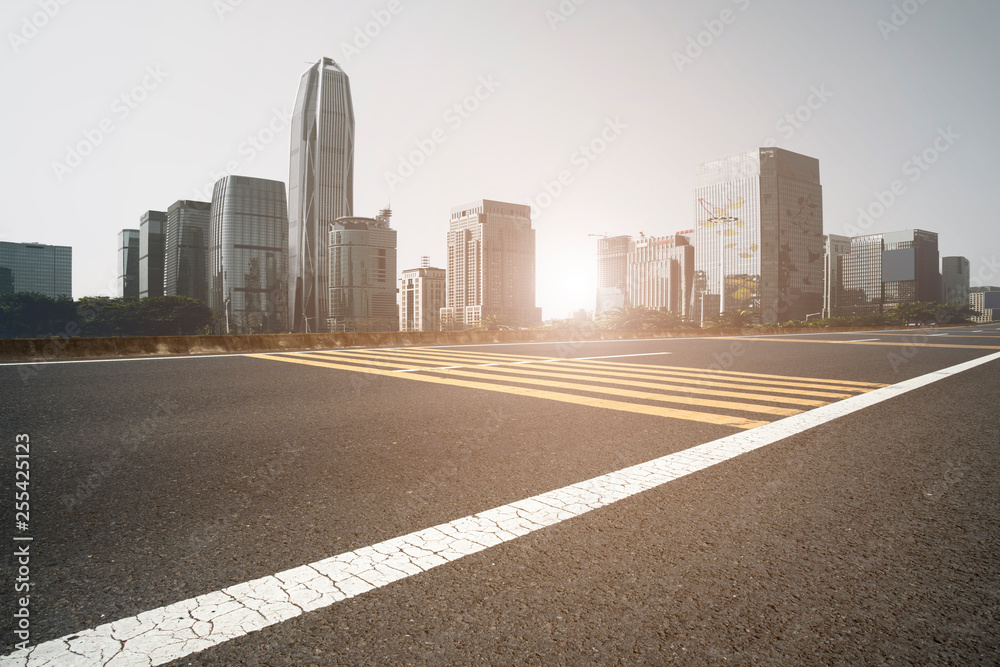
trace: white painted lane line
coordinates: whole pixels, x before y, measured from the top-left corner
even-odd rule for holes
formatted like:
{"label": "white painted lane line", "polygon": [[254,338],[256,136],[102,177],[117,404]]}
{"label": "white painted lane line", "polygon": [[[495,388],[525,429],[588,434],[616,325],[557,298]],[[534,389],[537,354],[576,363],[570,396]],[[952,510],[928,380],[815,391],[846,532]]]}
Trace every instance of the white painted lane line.
{"label": "white painted lane line", "polygon": [[682,451],[506,505],[272,575],[233,586],[30,647],[0,658],[0,667],[74,665],[160,665],[358,595],[586,513],[803,432],[820,425],[1000,358],[999,352],[863,394]]}
{"label": "white painted lane line", "polygon": [[871,338],[873,339],[867,339],[855,340],[843,341],[847,343],[869,342],[875,341],[879,341],[881,339],[875,338]]}
{"label": "white painted lane line", "polygon": [[945,336],[950,335],[947,333],[939,333],[935,334],[928,334],[928,337]]}

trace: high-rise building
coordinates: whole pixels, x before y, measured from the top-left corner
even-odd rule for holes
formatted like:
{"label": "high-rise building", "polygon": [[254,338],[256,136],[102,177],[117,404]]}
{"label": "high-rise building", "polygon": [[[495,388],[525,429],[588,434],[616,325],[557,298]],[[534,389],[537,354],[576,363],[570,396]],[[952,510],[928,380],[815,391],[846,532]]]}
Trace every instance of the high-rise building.
{"label": "high-rise building", "polygon": [[33,243],[0,242],[0,294],[7,293],[29,292],[38,293],[55,299],[63,297],[72,298],[72,248],[68,246],[61,246]]}
{"label": "high-rise building", "polygon": [[627,293],[630,305],[658,310],[668,310],[684,317],[690,317],[693,293],[695,250],[688,237],[678,234],[664,237],[641,237],[633,242],[632,247],[627,256]]}
{"label": "high-rise building", "polygon": [[400,331],[440,331],[440,309],[445,306],[446,270],[429,266],[429,258],[424,257],[420,268],[411,269],[403,271],[400,282],[400,298],[399,317]]}
{"label": "high-rise building", "polygon": [[942,288],[942,302],[949,304],[969,304],[970,274],[970,263],[967,258],[960,256],[950,256],[941,258]]}
{"label": "high-rise building", "polygon": [[541,323],[541,309],[535,306],[535,232],[531,227],[530,206],[482,199],[452,209],[447,240],[447,273],[446,306],[441,310],[442,328],[452,329],[478,326],[488,318],[497,318],[500,324],[511,326],[529,326]]}
{"label": "high-rise building", "polygon": [[215,183],[210,211],[207,270],[209,278],[208,303],[215,316],[216,326],[223,331],[246,333],[274,333],[288,330],[287,288],[288,254],[288,222],[285,186],[281,181],[230,175]]}
{"label": "high-rise building", "polygon": [[851,237],[830,234],[823,237],[824,243],[824,257],[823,302],[822,317],[826,318],[831,317],[836,310],[837,287],[839,283],[838,270],[839,264],[837,258],[851,251]]}
{"label": "high-rise building", "polygon": [[747,310],[761,323],[806,319],[806,315],[821,312],[823,290],[823,209],[818,160],[778,148],[764,147],[702,164],[698,167],[695,195],[695,270],[696,300],[704,300],[705,317],[716,316],[720,311]]}
{"label": "high-rise building", "polygon": [[124,229],[118,235],[118,259],[117,263],[118,283],[117,289],[119,297],[130,298],[139,298],[139,254],[140,232],[136,229]]}
{"label": "high-rise building", "polygon": [[349,78],[337,63],[324,57],[308,70],[301,79],[292,117],[289,189],[288,197],[289,217],[289,306],[292,320],[291,325],[295,331],[326,331],[329,314],[328,238],[330,226],[338,219],[353,216],[354,115]]}
{"label": "high-rise building", "polygon": [[396,298],[396,264],[397,232],[390,227],[391,211],[384,208],[376,218],[342,217],[330,226],[328,235],[329,261],[329,315],[327,331],[398,331],[399,322]]}
{"label": "high-rise building", "polygon": [[627,292],[628,270],[628,255],[631,245],[631,236],[624,235],[610,237],[606,236],[598,239],[597,256],[597,273],[598,279],[595,315],[625,306],[629,303]]}
{"label": "high-rise building", "polygon": [[185,296],[207,303],[208,299],[207,295],[208,283],[206,270],[211,202],[181,200],[168,207],[165,234],[164,269],[164,294]]}
{"label": "high-rise building", "polygon": [[938,240],[936,233],[918,229],[851,237],[851,251],[838,257],[838,279],[833,316],[854,316],[880,313],[903,303],[940,301],[941,279],[939,271]]}
{"label": "high-rise building", "polygon": [[141,216],[139,230],[140,234],[139,251],[139,298],[164,296],[164,269],[166,212],[149,210]]}

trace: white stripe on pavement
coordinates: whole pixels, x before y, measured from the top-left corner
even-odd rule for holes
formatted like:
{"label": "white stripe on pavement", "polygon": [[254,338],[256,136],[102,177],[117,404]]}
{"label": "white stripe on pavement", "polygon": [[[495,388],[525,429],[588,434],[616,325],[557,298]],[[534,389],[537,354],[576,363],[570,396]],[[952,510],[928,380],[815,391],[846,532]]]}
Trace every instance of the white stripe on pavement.
{"label": "white stripe on pavement", "polygon": [[30,647],[0,658],[0,666],[104,665],[112,667],[160,665],[380,587],[605,506],[871,406],[1000,358],[999,352],[831,404],[682,451],[506,505],[289,570],[213,592]]}

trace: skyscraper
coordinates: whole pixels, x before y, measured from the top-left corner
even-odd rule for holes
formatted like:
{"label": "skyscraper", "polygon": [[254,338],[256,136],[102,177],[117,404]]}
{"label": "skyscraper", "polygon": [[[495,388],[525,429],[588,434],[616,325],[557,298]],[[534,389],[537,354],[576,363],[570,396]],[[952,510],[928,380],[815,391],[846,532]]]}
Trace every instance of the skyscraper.
{"label": "skyscraper", "polygon": [[0,242],[0,293],[35,292],[55,299],[61,297],[72,298],[72,248],[67,246],[59,246],[35,243]]}
{"label": "skyscraper", "polygon": [[329,317],[328,262],[328,229],[337,219],[353,216],[354,114],[349,79],[339,65],[329,58],[323,58],[305,73],[300,82],[292,119],[289,191],[288,197],[289,221],[288,251],[289,255],[288,303],[291,310],[292,328],[296,331],[325,331]]}
{"label": "skyscraper", "polygon": [[731,309],[748,310],[762,323],[805,319],[808,314],[819,313],[822,305],[823,275],[823,212],[818,160],[778,148],[764,147],[702,164],[698,169],[695,196],[695,269],[696,299],[703,299],[706,318]]}
{"label": "skyscraper", "polygon": [[284,182],[264,179],[230,175],[219,180],[215,185],[211,204],[208,246],[209,304],[220,330],[243,333],[271,333],[287,331],[287,288],[288,216]]}
{"label": "skyscraper", "polygon": [[631,244],[631,237],[627,235],[611,236],[605,236],[598,239],[597,258],[597,273],[598,279],[597,290],[596,315],[624,306],[629,303],[628,296],[626,292],[627,276],[627,259]]}
{"label": "skyscraper", "polygon": [[164,271],[164,295],[188,296],[208,304],[206,262],[208,248],[209,222],[211,204],[207,202],[181,200],[168,207],[165,232]]}
{"label": "skyscraper", "polygon": [[118,296],[126,298],[139,298],[139,245],[140,231],[135,229],[123,229],[118,236],[118,259],[117,263],[118,273]]}
{"label": "skyscraper", "polygon": [[822,317],[826,318],[831,317],[836,310],[837,290],[839,283],[839,266],[838,257],[851,252],[851,237],[830,234],[823,237],[824,243],[824,276],[823,283],[824,287]]}
{"label": "skyscraper", "polygon": [[541,309],[535,306],[535,232],[531,227],[530,206],[487,200],[478,200],[452,209],[447,242],[447,272],[446,307],[441,310],[442,328],[449,329],[479,326],[488,317],[496,317],[504,324],[512,326],[529,326],[541,323]]}
{"label": "skyscraper", "polygon": [[329,229],[329,317],[327,331],[398,331],[398,313],[396,299],[396,258],[397,234],[390,226],[391,211],[385,208],[377,218],[346,217],[338,219]]}
{"label": "skyscraper", "polygon": [[950,256],[941,258],[942,266],[942,302],[950,304],[969,304],[970,277],[970,263],[967,258],[960,256]]}
{"label": "skyscraper", "polygon": [[139,298],[164,296],[164,265],[166,212],[149,210],[140,217],[139,266]]}

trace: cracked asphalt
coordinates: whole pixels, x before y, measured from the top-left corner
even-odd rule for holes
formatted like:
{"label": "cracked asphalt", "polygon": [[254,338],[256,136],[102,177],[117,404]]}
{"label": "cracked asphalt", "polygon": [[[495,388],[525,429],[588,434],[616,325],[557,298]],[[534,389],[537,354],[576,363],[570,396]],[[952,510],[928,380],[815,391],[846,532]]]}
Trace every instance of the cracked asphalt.
{"label": "cracked asphalt", "polygon": [[[28,432],[32,443],[32,644],[73,636],[81,649],[117,653],[122,641],[143,636],[170,608],[187,618],[192,651],[219,627],[216,604],[234,638],[177,660],[192,665],[545,664],[996,664],[1000,659],[996,618],[1000,599],[997,457],[1000,452],[997,363],[986,364],[583,514],[526,505],[521,515],[483,513],[731,435],[733,428],[503,394],[234,356],[52,365],[24,382],[14,366],[3,366],[3,437]],[[507,354],[582,357],[669,352],[667,356],[633,357],[627,363],[789,375],[891,384],[984,356],[1000,332],[981,326],[922,341],[951,347],[921,347],[912,334],[826,335],[827,340],[877,338],[900,345],[819,345],[761,339],[635,341],[461,348]],[[13,590],[1,592],[3,653],[13,651]],[[114,622],[114,640],[89,639],[85,630]],[[12,498],[13,465],[4,462],[4,496]],[[563,500],[589,509],[595,493]],[[11,527],[13,503],[5,499],[0,516]],[[13,560],[3,561],[3,581],[12,581]],[[289,618],[257,630],[261,618]]]}

